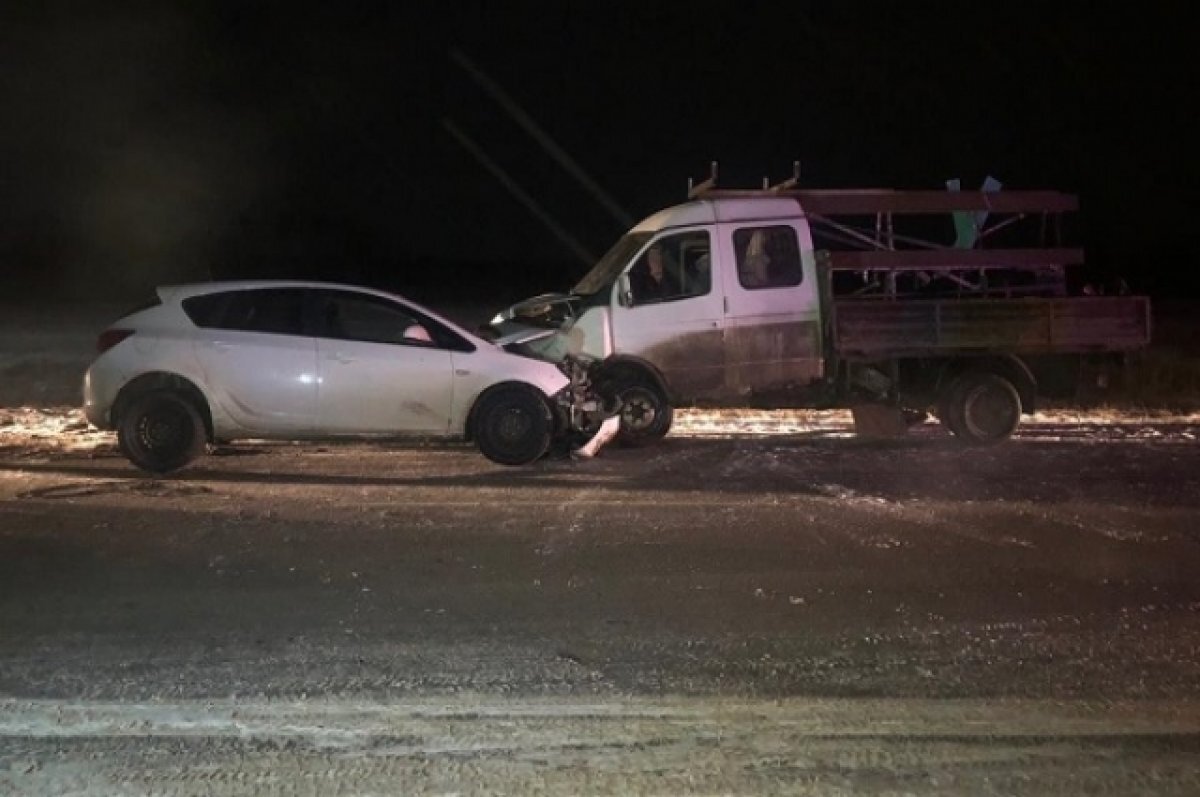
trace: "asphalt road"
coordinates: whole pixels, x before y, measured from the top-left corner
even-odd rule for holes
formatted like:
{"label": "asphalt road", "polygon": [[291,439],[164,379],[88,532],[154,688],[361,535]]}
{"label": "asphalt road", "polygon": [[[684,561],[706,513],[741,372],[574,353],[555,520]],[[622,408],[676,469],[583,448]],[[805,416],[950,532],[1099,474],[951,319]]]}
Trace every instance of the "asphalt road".
{"label": "asphalt road", "polygon": [[839,425],[791,426],[770,417],[683,415],[677,434],[648,450],[605,449],[597,460],[553,459],[523,470],[494,467],[466,445],[244,443],[225,448],[171,479],[146,479],[73,419],[8,415],[0,434],[0,793],[151,794],[502,792],[674,793],[1193,794],[1200,790],[1200,460],[1195,419],[1043,421],[995,449],[963,450],[933,425],[891,444],[855,440]]}

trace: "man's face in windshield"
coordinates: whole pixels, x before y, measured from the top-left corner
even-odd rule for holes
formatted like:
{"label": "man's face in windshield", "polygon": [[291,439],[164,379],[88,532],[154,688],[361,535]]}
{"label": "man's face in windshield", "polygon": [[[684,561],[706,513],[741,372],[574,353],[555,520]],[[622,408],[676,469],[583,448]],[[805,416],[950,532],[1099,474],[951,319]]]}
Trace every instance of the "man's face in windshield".
{"label": "man's face in windshield", "polygon": [[663,261],[661,247],[655,246],[648,250],[648,264],[650,276],[656,281],[661,281],[663,274]]}

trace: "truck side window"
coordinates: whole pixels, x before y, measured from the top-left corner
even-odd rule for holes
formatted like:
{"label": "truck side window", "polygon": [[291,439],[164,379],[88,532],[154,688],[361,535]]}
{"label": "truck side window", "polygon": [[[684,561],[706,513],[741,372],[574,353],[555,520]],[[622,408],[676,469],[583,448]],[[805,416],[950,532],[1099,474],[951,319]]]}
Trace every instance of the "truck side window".
{"label": "truck side window", "polygon": [[749,290],[796,286],[802,282],[802,268],[798,242],[794,228],[785,225],[766,227],[749,227],[736,230],[732,236],[736,253],[739,284]]}
{"label": "truck side window", "polygon": [[711,289],[711,271],[709,267],[710,241],[708,231],[699,230],[664,237],[654,241],[630,269],[629,276],[635,305],[679,300],[708,294]]}

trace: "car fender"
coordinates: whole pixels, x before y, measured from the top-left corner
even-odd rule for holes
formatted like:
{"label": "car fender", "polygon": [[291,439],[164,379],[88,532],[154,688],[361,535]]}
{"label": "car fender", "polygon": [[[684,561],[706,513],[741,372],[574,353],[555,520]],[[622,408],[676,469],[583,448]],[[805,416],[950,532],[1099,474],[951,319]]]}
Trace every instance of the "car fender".
{"label": "car fender", "polygon": [[206,432],[210,441],[218,437],[218,432],[224,430],[223,426],[214,419],[213,403],[197,382],[177,373],[160,370],[153,370],[139,374],[125,383],[118,392],[109,411],[109,423],[112,429],[116,426],[123,408],[136,398],[154,390],[167,390],[181,393],[191,400],[204,423]]}
{"label": "car fender", "polygon": [[519,383],[532,386],[549,400],[569,385],[569,379],[556,364],[508,353],[493,347],[469,353],[455,353],[453,359],[454,375],[453,403],[450,419],[450,433],[467,437],[469,433],[470,414],[479,397],[487,390],[501,383]]}

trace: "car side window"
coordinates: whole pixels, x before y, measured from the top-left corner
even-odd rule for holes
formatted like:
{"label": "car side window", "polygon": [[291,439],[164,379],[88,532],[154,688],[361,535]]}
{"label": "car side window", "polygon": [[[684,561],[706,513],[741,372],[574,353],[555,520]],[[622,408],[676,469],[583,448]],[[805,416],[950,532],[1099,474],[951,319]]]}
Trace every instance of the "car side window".
{"label": "car side window", "polygon": [[183,300],[182,307],[190,319],[199,327],[294,335],[304,335],[303,307],[305,290],[301,289],[255,289],[251,290],[227,291],[191,297]]}
{"label": "car side window", "polygon": [[304,308],[305,290],[297,288],[273,288],[238,291],[229,295],[217,326],[228,329],[275,334],[304,335]]}
{"label": "car side window", "polygon": [[397,345],[409,345],[467,350],[473,348],[469,343],[434,321],[399,304],[382,298],[341,291],[317,291],[314,297],[314,320],[316,335],[325,338]]}
{"label": "car side window", "polygon": [[230,299],[231,293],[226,291],[189,297],[181,302],[184,312],[194,324],[202,328],[220,327],[224,310]]}
{"label": "car side window", "polygon": [[796,286],[801,283],[803,274],[798,242],[795,230],[787,225],[764,227],[749,227],[736,230],[732,236],[737,259],[737,272],[740,285],[749,290]]}

